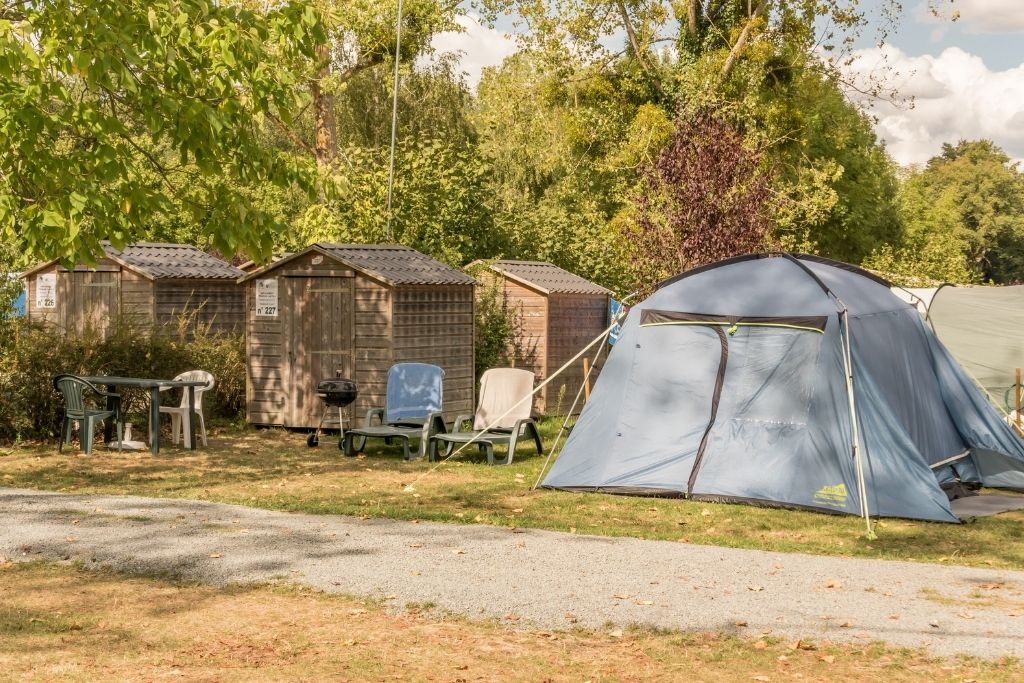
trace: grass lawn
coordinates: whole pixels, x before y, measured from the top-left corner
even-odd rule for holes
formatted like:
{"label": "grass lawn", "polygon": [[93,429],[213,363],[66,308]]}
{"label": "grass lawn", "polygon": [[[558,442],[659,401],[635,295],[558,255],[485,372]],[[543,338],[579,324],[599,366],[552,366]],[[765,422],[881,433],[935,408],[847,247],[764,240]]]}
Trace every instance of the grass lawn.
{"label": "grass lawn", "polygon": [[422,614],[414,608],[396,616],[375,603],[285,586],[209,588],[115,575],[51,563],[0,564],[0,678],[23,681],[160,680],[275,681],[333,680],[473,681],[774,681],[783,680],[986,681],[997,682],[1022,680],[1024,668],[1017,660],[936,659],[916,650],[891,649],[876,643],[839,645],[823,641],[784,641],[764,635],[741,637],[709,633],[653,632],[648,630],[544,632],[514,629],[507,625]]}
{"label": "grass lawn", "polygon": [[[169,445],[156,459],[145,453],[119,453],[99,448],[88,458],[73,448],[59,455],[55,446],[20,446],[0,448],[0,486],[84,493],[107,493],[203,499],[280,510],[539,528],[599,535],[622,536],[749,548],[1024,569],[1024,511],[957,525],[897,520],[880,520],[875,541],[866,539],[860,518],[746,506],[530,489],[544,461],[523,447],[512,466],[488,466],[477,452],[469,450],[416,483],[414,493],[402,490],[432,466],[426,462],[403,462],[400,447],[370,448],[365,456],[345,458],[336,447],[336,441],[326,437],[318,450],[305,447],[305,435],[275,430],[220,428],[211,433],[210,447],[192,452]],[[552,421],[542,424],[546,445],[550,445],[560,423]]]}

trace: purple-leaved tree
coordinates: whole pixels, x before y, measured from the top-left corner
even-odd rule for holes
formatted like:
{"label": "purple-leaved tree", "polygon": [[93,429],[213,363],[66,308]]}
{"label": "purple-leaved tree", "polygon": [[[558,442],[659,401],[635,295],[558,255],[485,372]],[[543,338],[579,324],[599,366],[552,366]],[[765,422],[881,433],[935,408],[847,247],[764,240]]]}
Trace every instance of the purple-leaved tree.
{"label": "purple-leaved tree", "polygon": [[726,121],[706,109],[678,116],[670,142],[655,160],[643,170],[640,186],[633,199],[635,212],[625,231],[631,243],[630,266],[640,288],[648,292],[659,281],[688,269],[733,256],[764,249],[769,235],[772,197],[769,172],[763,167],[761,153],[746,146],[743,135]]}

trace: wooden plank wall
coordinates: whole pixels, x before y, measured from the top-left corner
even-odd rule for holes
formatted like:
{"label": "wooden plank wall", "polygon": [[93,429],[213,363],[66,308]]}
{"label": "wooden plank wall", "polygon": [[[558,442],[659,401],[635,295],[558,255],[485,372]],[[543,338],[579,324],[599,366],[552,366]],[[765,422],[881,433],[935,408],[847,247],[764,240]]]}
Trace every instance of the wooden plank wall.
{"label": "wooden plank wall", "polygon": [[[248,423],[264,425],[285,425],[289,394],[286,388],[284,375],[285,369],[285,358],[283,350],[283,320],[280,314],[276,317],[255,317],[255,281],[249,281],[245,286],[247,319],[246,332],[247,375],[246,396],[246,409]],[[279,296],[284,296],[283,278],[278,278]]]}
{"label": "wooden plank wall", "polygon": [[127,323],[132,324],[144,329],[151,329],[155,318],[154,282],[134,272],[127,270],[121,270],[121,312]]}
{"label": "wooden plank wall", "polygon": [[444,369],[444,415],[446,420],[452,420],[460,413],[471,414],[475,409],[474,348],[474,316],[475,298],[473,285],[433,285],[429,286],[404,286],[396,288],[393,321],[395,362],[419,362],[435,364]]}
{"label": "wooden plank wall", "polygon": [[[107,259],[100,259],[95,267],[80,266],[70,271],[56,264],[32,275],[28,279],[26,310],[29,319],[49,323],[69,334],[97,334],[104,337],[121,311],[120,292],[121,279],[120,266]],[[57,273],[57,296],[56,307],[52,309],[38,309],[35,304],[37,277],[45,273]]]}
{"label": "wooden plank wall", "polygon": [[361,424],[367,411],[374,408],[383,408],[385,404],[387,377],[387,371],[395,361],[392,288],[384,284],[357,273],[355,285],[355,379],[359,396],[353,406],[354,417]]}
{"label": "wooden plank wall", "polygon": [[[549,372],[553,373],[608,327],[608,295],[578,294],[552,294],[549,298],[548,364]],[[564,414],[570,409],[582,383],[583,373],[582,358],[572,364],[547,387],[547,410]],[[590,384],[592,389],[607,351],[607,347],[602,352],[597,364],[590,376]],[[597,347],[587,352],[587,357],[592,361]],[[583,396],[573,412],[577,413],[582,409],[583,401]],[[563,386],[564,390],[560,406],[558,398]]]}
{"label": "wooden plank wall", "polygon": [[241,330],[246,322],[245,294],[242,287],[233,281],[194,279],[162,279],[155,282],[155,305],[156,329],[160,334],[178,335],[182,315],[194,316],[194,324],[185,331],[190,334],[195,325],[208,325],[210,332],[230,334]]}

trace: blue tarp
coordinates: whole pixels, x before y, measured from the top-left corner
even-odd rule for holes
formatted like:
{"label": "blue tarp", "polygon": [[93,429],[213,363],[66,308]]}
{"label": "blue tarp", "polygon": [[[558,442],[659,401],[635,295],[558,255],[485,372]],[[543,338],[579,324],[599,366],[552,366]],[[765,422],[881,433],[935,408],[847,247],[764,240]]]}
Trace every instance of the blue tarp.
{"label": "blue tarp", "polygon": [[894,296],[883,281],[855,267],[818,258],[763,254],[732,260],[694,271],[669,282],[630,312],[588,402],[544,485],[553,488],[662,495],[810,508],[862,515],[853,450],[851,411],[846,378],[844,308],[848,319],[855,403],[863,460],[869,514],[956,522],[941,484],[953,480],[1024,489],[1024,446],[943,348],[913,307]]}

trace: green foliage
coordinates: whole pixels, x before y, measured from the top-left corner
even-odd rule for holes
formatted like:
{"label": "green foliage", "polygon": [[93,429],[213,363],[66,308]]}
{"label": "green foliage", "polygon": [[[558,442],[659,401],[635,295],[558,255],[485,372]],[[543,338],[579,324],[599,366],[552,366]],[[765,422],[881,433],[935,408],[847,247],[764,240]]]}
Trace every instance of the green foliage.
{"label": "green foliage", "polygon": [[990,140],[978,140],[944,145],[942,153],[931,159],[923,169],[914,172],[906,179],[902,193],[902,208],[911,240],[920,235],[947,234],[959,241],[972,277],[1002,283],[1024,281],[1024,177],[1017,163],[1010,163],[1009,157]]}
{"label": "green foliage", "polygon": [[959,284],[968,284],[976,281],[976,276],[969,267],[964,251],[965,244],[953,234],[940,232],[931,232],[920,236],[916,241],[896,248],[890,245],[884,245],[871,253],[862,264],[866,268],[878,271],[895,284],[904,287],[926,287],[945,282]]}
{"label": "green foliage", "polygon": [[461,265],[480,256],[493,256],[500,247],[491,228],[489,208],[482,201],[488,169],[473,148],[456,146],[437,139],[402,140],[397,149],[392,219],[389,236],[386,206],[388,171],[388,150],[354,147],[343,150],[345,170],[337,200],[325,205],[312,205],[295,224],[296,246],[317,241],[360,243],[402,243],[452,265]]}
{"label": "green foliage", "polygon": [[[139,333],[135,327],[123,321],[116,322],[104,338],[89,330],[77,335],[62,335],[51,326],[19,319],[0,323],[0,440],[50,439],[58,433],[62,408],[61,398],[52,388],[52,377],[59,373],[170,378],[183,371],[199,368],[209,371],[216,377],[216,387],[204,402],[204,410],[208,416],[237,417],[244,404],[245,384],[244,339],[239,335],[227,336],[211,335],[201,328],[186,340]],[[148,412],[148,392],[121,388],[123,410],[132,419],[143,422]]]}
{"label": "green foliage", "polygon": [[[59,257],[69,260],[100,253],[99,240],[109,238],[118,248],[143,233],[151,221],[181,205],[208,226],[210,240],[221,253],[233,254],[241,248],[262,256],[270,253],[279,222],[236,188],[264,183],[313,189],[315,177],[307,165],[260,144],[257,132],[264,113],[285,120],[303,104],[294,66],[310,56],[324,35],[317,12],[307,3],[285,2],[264,13],[210,0],[70,0],[16,4],[0,22],[0,230],[9,240],[17,233],[31,254],[40,259]],[[188,190],[181,177],[190,172]]]}

